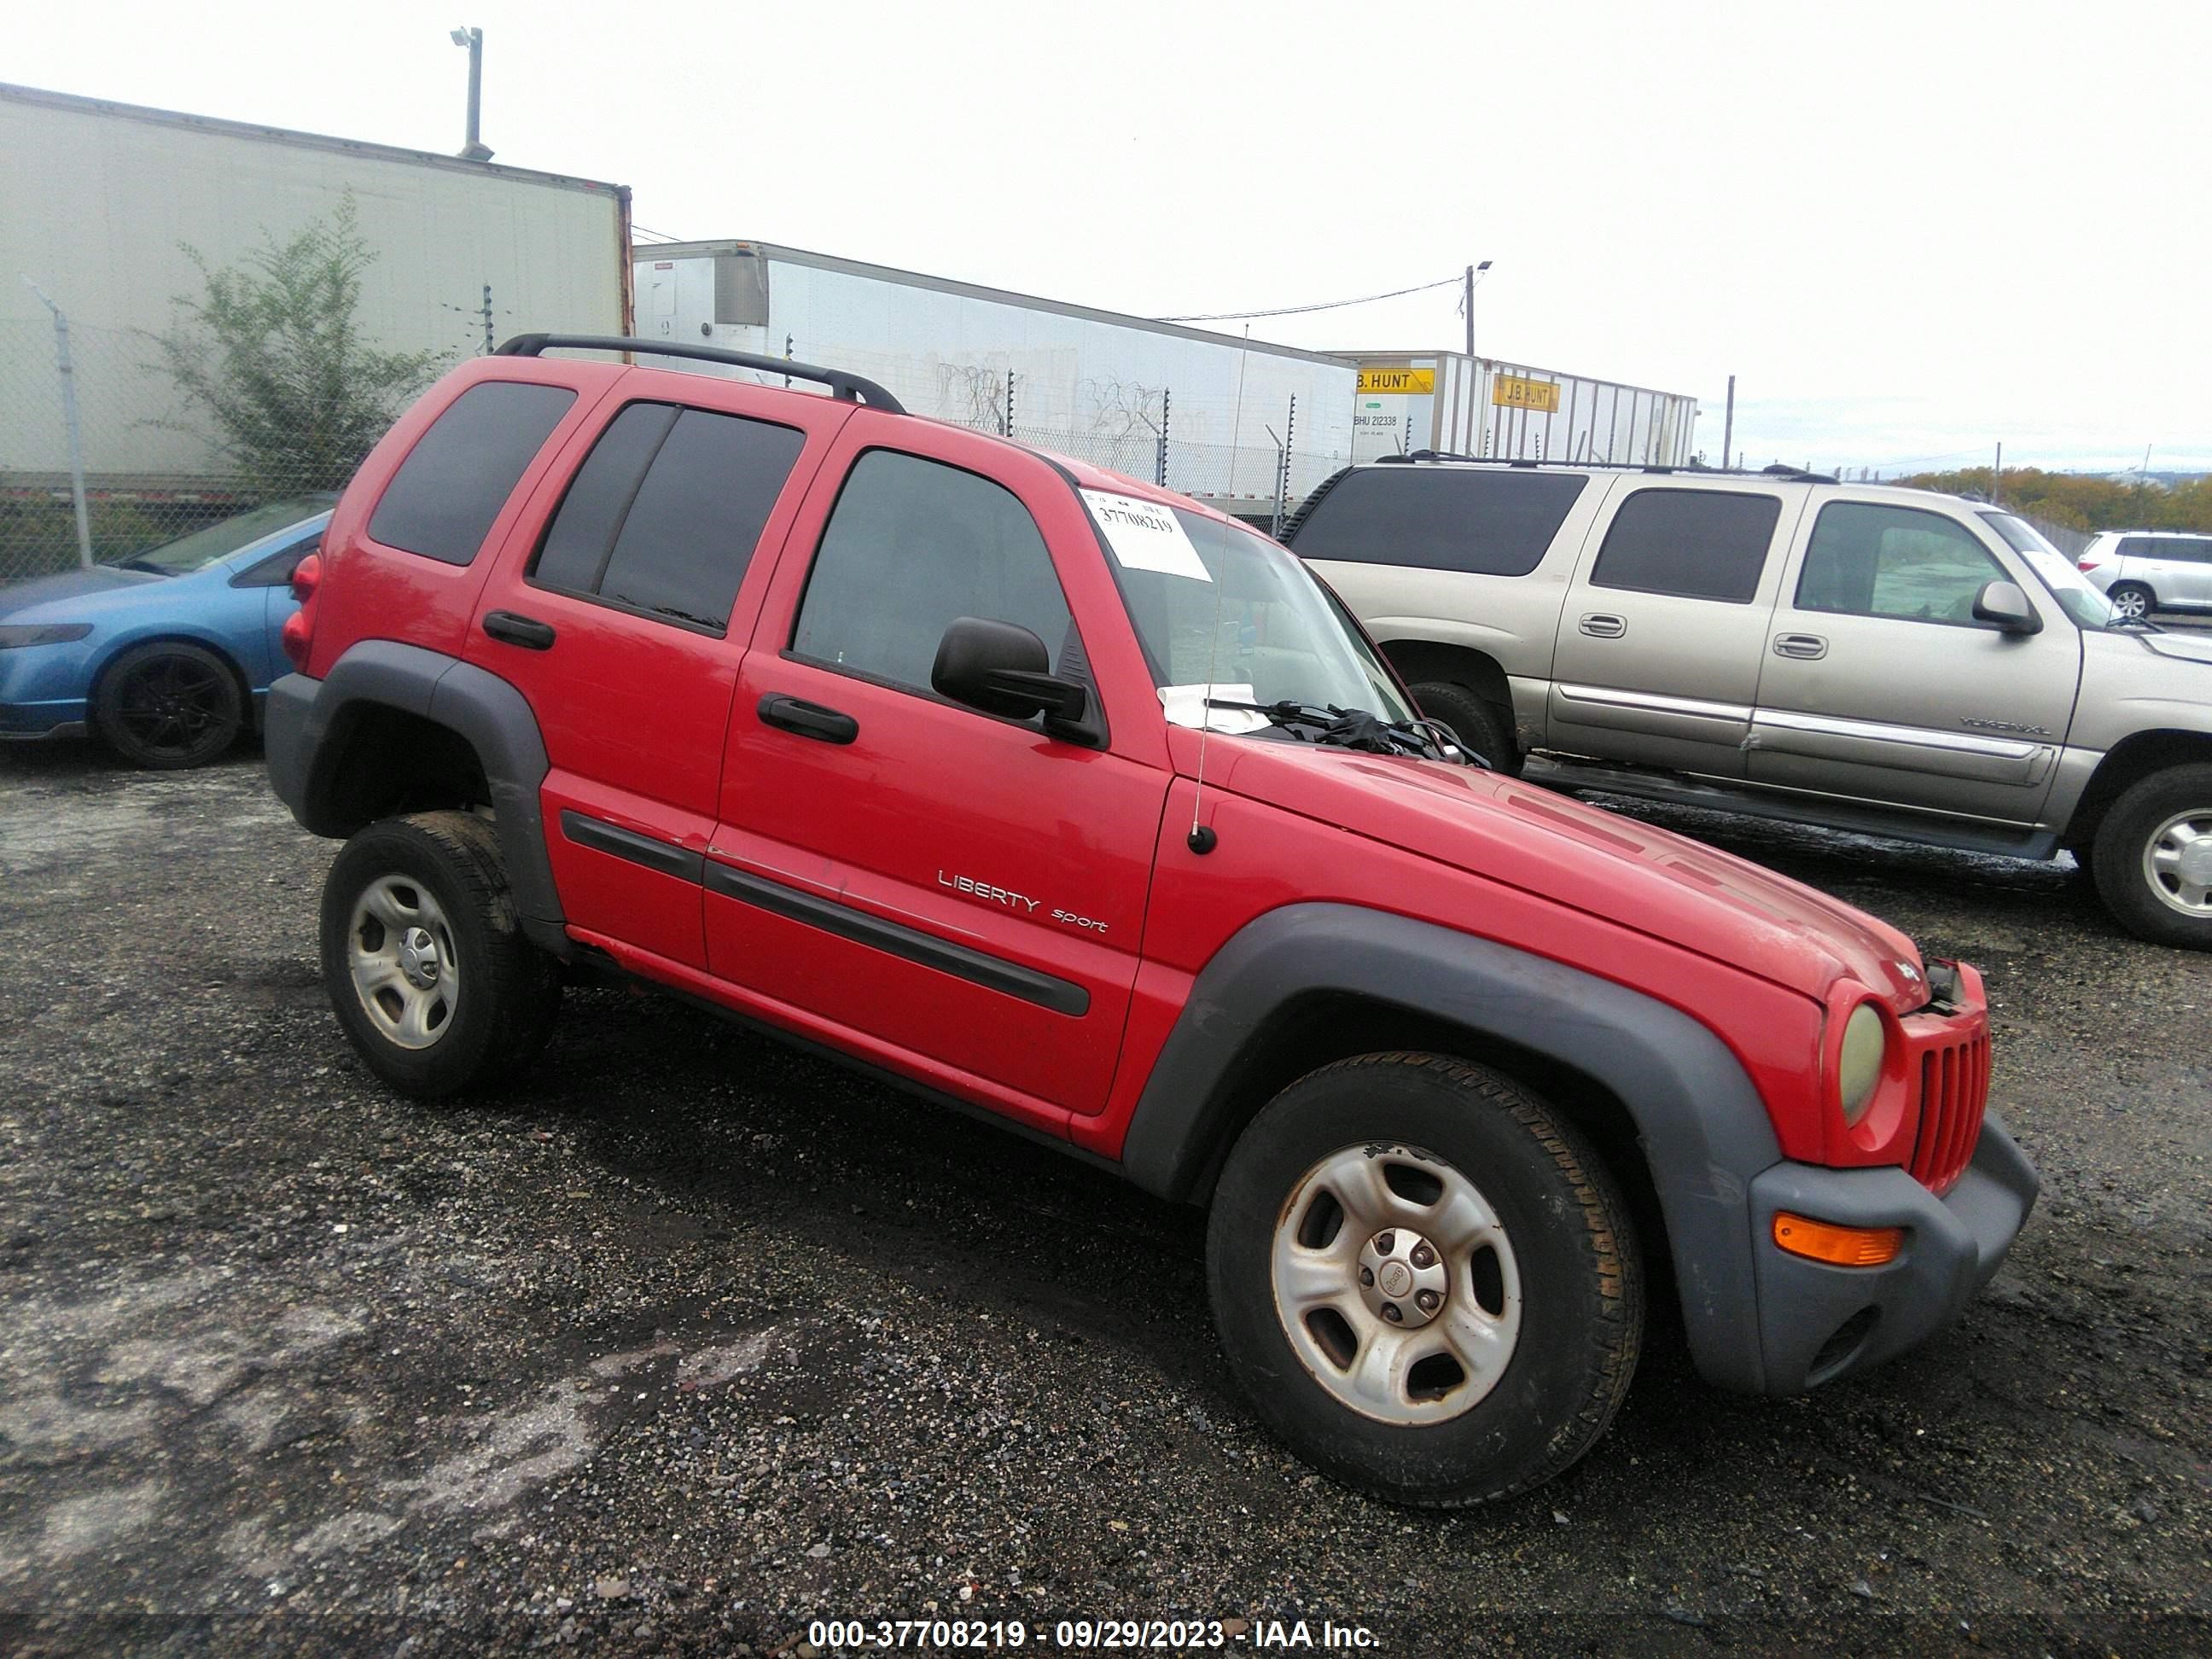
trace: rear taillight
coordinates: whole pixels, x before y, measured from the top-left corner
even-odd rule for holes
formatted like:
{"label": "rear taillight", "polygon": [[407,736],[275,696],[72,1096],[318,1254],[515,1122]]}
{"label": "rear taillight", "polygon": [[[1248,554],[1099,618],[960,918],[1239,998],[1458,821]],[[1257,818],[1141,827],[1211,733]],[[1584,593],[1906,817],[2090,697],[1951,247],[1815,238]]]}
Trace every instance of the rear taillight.
{"label": "rear taillight", "polygon": [[2102,556],[2095,553],[2086,553],[2077,561],[2077,568],[2081,572],[2087,573],[2100,566],[2104,562]]}
{"label": "rear taillight", "polygon": [[320,576],[319,556],[312,553],[301,560],[291,576],[290,589],[300,608],[284,622],[280,633],[281,648],[295,670],[304,672],[307,665],[313,634],[313,602]]}

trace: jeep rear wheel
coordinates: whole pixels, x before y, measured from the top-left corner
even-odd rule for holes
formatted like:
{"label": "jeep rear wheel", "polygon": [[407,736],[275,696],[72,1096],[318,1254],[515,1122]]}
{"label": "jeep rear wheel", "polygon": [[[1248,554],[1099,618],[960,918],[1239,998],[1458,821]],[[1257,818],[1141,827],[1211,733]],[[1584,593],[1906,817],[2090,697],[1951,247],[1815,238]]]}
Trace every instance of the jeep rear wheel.
{"label": "jeep rear wheel", "polygon": [[1515,740],[1512,712],[1456,683],[1421,684],[1410,688],[1419,712],[1449,726],[1466,745],[1479,753],[1493,770],[1517,775],[1522,761]]}
{"label": "jeep rear wheel", "polygon": [[325,881],[321,909],[321,957],[327,994],[348,1037],[377,1077],[404,1093],[434,1098],[507,1080],[534,1057],[550,1036],[561,992],[556,964],[520,934],[495,835],[489,823],[465,812],[440,811],[380,821],[358,832],[342,849]]}
{"label": "jeep rear wheel", "polygon": [[1577,1461],[1603,1433],[1625,1394],[1641,1346],[1643,1279],[1625,1204],[1608,1172],[1574,1127],[1513,1081],[1479,1066],[1434,1054],[1381,1054],[1339,1062],[1299,1080],[1263,1109],[1237,1141],[1215,1194],[1208,1234],[1209,1290],[1225,1354],[1259,1415],[1301,1456],[1343,1483],[1389,1501],[1445,1508],[1506,1497],[1542,1483]]}
{"label": "jeep rear wheel", "polygon": [[2212,949],[2212,763],[2172,767],[2139,781],[2119,796],[2098,827],[2089,860],[2098,893],[2118,922],[2139,938],[2187,948]]}

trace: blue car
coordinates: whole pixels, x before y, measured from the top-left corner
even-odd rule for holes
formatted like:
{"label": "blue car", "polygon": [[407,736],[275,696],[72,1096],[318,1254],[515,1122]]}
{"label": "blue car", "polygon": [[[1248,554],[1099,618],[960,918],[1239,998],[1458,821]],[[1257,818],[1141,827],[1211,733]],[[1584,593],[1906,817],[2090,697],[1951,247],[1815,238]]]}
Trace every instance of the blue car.
{"label": "blue car", "polygon": [[279,629],[296,606],[288,584],[298,560],[318,547],[336,496],[315,495],[266,504],[162,544],[95,567],[0,586],[0,739],[32,740],[95,733],[122,757],[141,766],[171,769],[205,764],[223,754],[258,713],[269,684],[288,667],[280,647]]}

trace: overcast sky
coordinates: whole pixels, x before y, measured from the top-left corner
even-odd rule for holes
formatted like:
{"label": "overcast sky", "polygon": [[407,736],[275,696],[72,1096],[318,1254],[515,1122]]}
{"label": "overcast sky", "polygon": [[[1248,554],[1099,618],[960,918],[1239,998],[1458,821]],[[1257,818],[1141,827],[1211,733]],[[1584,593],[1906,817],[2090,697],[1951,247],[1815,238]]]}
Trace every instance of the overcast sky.
{"label": "overcast sky", "polygon": [[[15,9],[0,49],[0,80],[432,150],[461,143],[466,60],[447,31],[465,22],[486,30],[484,136],[500,161],[629,184],[639,224],[681,238],[754,237],[1151,316],[1302,304],[1402,288],[1495,261],[1475,296],[1478,351],[1698,396],[1699,446],[1718,458],[1726,376],[1739,375],[1736,441],[1753,463],[1971,465],[2003,440],[2008,465],[2120,466],[2212,467],[2212,5],[2142,3],[1614,5],[1113,3],[592,3],[387,0],[369,6],[88,0]],[[1346,310],[1255,322],[1255,335],[1316,348],[1454,346],[1462,336],[1453,289]]]}

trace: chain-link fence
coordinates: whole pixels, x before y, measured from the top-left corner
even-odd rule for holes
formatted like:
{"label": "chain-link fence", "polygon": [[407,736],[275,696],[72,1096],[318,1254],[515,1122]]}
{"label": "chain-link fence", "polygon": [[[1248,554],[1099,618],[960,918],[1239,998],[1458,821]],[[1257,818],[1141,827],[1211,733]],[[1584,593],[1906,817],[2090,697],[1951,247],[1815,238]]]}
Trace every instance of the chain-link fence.
{"label": "chain-link fence", "polygon": [[[68,326],[69,375],[61,374],[60,344],[51,320],[0,319],[0,582],[70,568],[82,562],[124,558],[267,501],[303,495],[330,486],[328,479],[275,477],[248,484],[238,477],[198,428],[173,416],[179,403],[152,338],[136,331]],[[77,508],[80,477],[84,515],[81,535]]]}
{"label": "chain-link fence", "polygon": [[[0,582],[127,556],[270,500],[289,498],[332,487],[326,477],[242,479],[208,440],[204,423],[186,419],[152,337],[138,331],[69,326],[70,374],[63,375],[55,326],[40,319],[0,319]],[[831,362],[889,383],[914,412],[995,433],[1128,476],[1209,499],[1265,526],[1279,503],[1285,514],[1347,459],[1345,439],[1334,447],[1309,440],[1323,411],[1249,402],[1215,408],[1176,398],[1173,389],[1088,379],[1054,395],[1002,366],[904,360],[873,362],[848,352],[829,352]]]}

